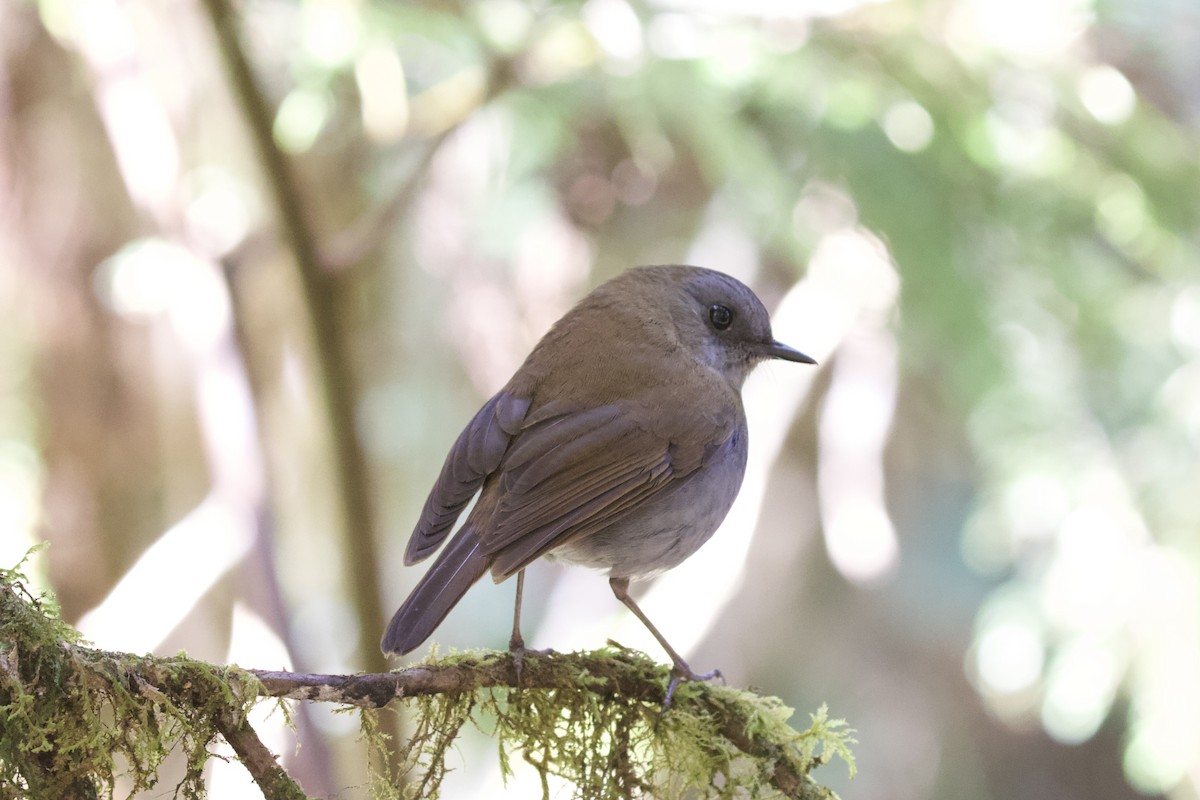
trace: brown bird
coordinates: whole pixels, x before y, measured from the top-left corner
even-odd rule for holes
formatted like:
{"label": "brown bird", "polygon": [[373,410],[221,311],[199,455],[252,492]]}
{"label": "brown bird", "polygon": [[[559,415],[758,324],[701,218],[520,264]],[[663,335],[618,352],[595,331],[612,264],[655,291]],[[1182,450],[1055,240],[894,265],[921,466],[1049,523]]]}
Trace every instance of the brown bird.
{"label": "brown bird", "polygon": [[391,620],[381,644],[386,653],[407,654],[427,639],[471,586],[489,570],[497,583],[517,574],[517,597],[510,647],[518,656],[525,650],[518,623],[524,568],[541,556],[607,571],[613,594],[643,622],[673,660],[673,679],[701,679],[659,633],[628,593],[629,581],[654,576],[681,563],[707,540],[725,517],[740,487],[747,459],[747,424],[739,390],[753,366],[768,358],[815,364],[815,360],[774,340],[766,310],[748,287],[723,273],[687,265],[634,268],[596,288],[553,326],[506,385],[479,410],[454,443],[408,543],[404,563],[415,564],[437,550],[472,497],[480,495],[469,516]]}

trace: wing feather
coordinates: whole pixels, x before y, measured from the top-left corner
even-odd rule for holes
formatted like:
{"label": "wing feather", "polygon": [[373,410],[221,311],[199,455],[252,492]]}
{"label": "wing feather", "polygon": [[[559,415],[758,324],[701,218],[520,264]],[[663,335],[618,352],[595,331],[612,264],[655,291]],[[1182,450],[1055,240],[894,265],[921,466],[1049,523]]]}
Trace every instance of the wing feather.
{"label": "wing feather", "polygon": [[505,578],[568,539],[591,534],[619,520],[627,512],[702,467],[708,454],[730,434],[732,426],[712,424],[673,438],[701,441],[685,446],[639,422],[639,415],[617,404],[568,413],[534,411],[529,417],[536,420],[518,434],[503,462],[495,488],[495,499],[480,511],[488,516],[477,521],[484,551],[494,559],[492,571],[497,580]]}
{"label": "wing feather", "polygon": [[449,453],[410,538],[405,555],[405,564],[411,565],[424,559],[439,546],[453,527],[463,509],[487,479],[499,466],[530,404],[529,399],[501,392],[488,401],[462,431]]}
{"label": "wing feather", "polygon": [[491,569],[496,581],[502,580],[535,560],[569,537],[585,536],[604,527],[619,518],[621,512],[638,504],[660,490],[665,482],[662,470],[657,470],[657,480],[654,473],[648,472],[633,477],[591,498],[567,513],[536,527],[526,530],[510,544],[496,554]]}

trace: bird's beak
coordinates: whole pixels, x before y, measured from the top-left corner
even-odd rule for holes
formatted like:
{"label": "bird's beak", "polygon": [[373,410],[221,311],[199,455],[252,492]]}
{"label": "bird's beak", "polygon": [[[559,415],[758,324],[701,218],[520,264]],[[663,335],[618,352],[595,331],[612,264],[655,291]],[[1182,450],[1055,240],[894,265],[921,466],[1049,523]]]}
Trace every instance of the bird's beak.
{"label": "bird's beak", "polygon": [[817,361],[811,357],[795,349],[776,341],[771,341],[761,346],[760,352],[763,357],[768,358],[774,358],[794,362],[810,364],[817,364]]}

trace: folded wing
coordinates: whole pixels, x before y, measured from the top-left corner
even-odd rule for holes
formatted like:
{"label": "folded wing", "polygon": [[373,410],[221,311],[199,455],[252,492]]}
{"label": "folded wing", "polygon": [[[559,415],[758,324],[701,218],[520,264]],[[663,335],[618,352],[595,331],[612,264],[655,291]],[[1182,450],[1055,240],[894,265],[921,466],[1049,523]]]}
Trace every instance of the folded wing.
{"label": "folded wing", "polygon": [[494,559],[491,570],[497,581],[509,576],[568,539],[585,536],[619,521],[626,512],[700,469],[707,457],[732,433],[732,426],[710,422],[681,436],[661,432],[640,421],[637,410],[620,403],[594,408],[556,413],[554,409],[537,409],[512,443],[495,485],[485,491],[499,493],[476,522],[483,552]]}

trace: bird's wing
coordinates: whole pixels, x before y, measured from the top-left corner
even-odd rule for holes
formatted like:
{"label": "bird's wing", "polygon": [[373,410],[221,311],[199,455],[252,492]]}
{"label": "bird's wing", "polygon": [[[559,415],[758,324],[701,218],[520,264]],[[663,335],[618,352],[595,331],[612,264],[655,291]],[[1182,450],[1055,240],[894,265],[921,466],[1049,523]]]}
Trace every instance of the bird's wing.
{"label": "bird's wing", "polygon": [[700,421],[686,431],[676,430],[665,433],[639,421],[640,416],[622,403],[557,414],[538,409],[512,443],[493,488],[484,490],[500,493],[479,525],[483,551],[495,556],[492,573],[499,579],[515,572],[567,539],[586,535],[612,523],[632,507],[646,501],[699,469],[732,434],[736,422]]}
{"label": "bird's wing", "polygon": [[437,548],[449,532],[463,509],[486,479],[499,465],[514,436],[520,431],[530,404],[529,400],[501,391],[485,404],[461,433],[449,453],[408,543],[404,561],[407,566],[421,561]]}

